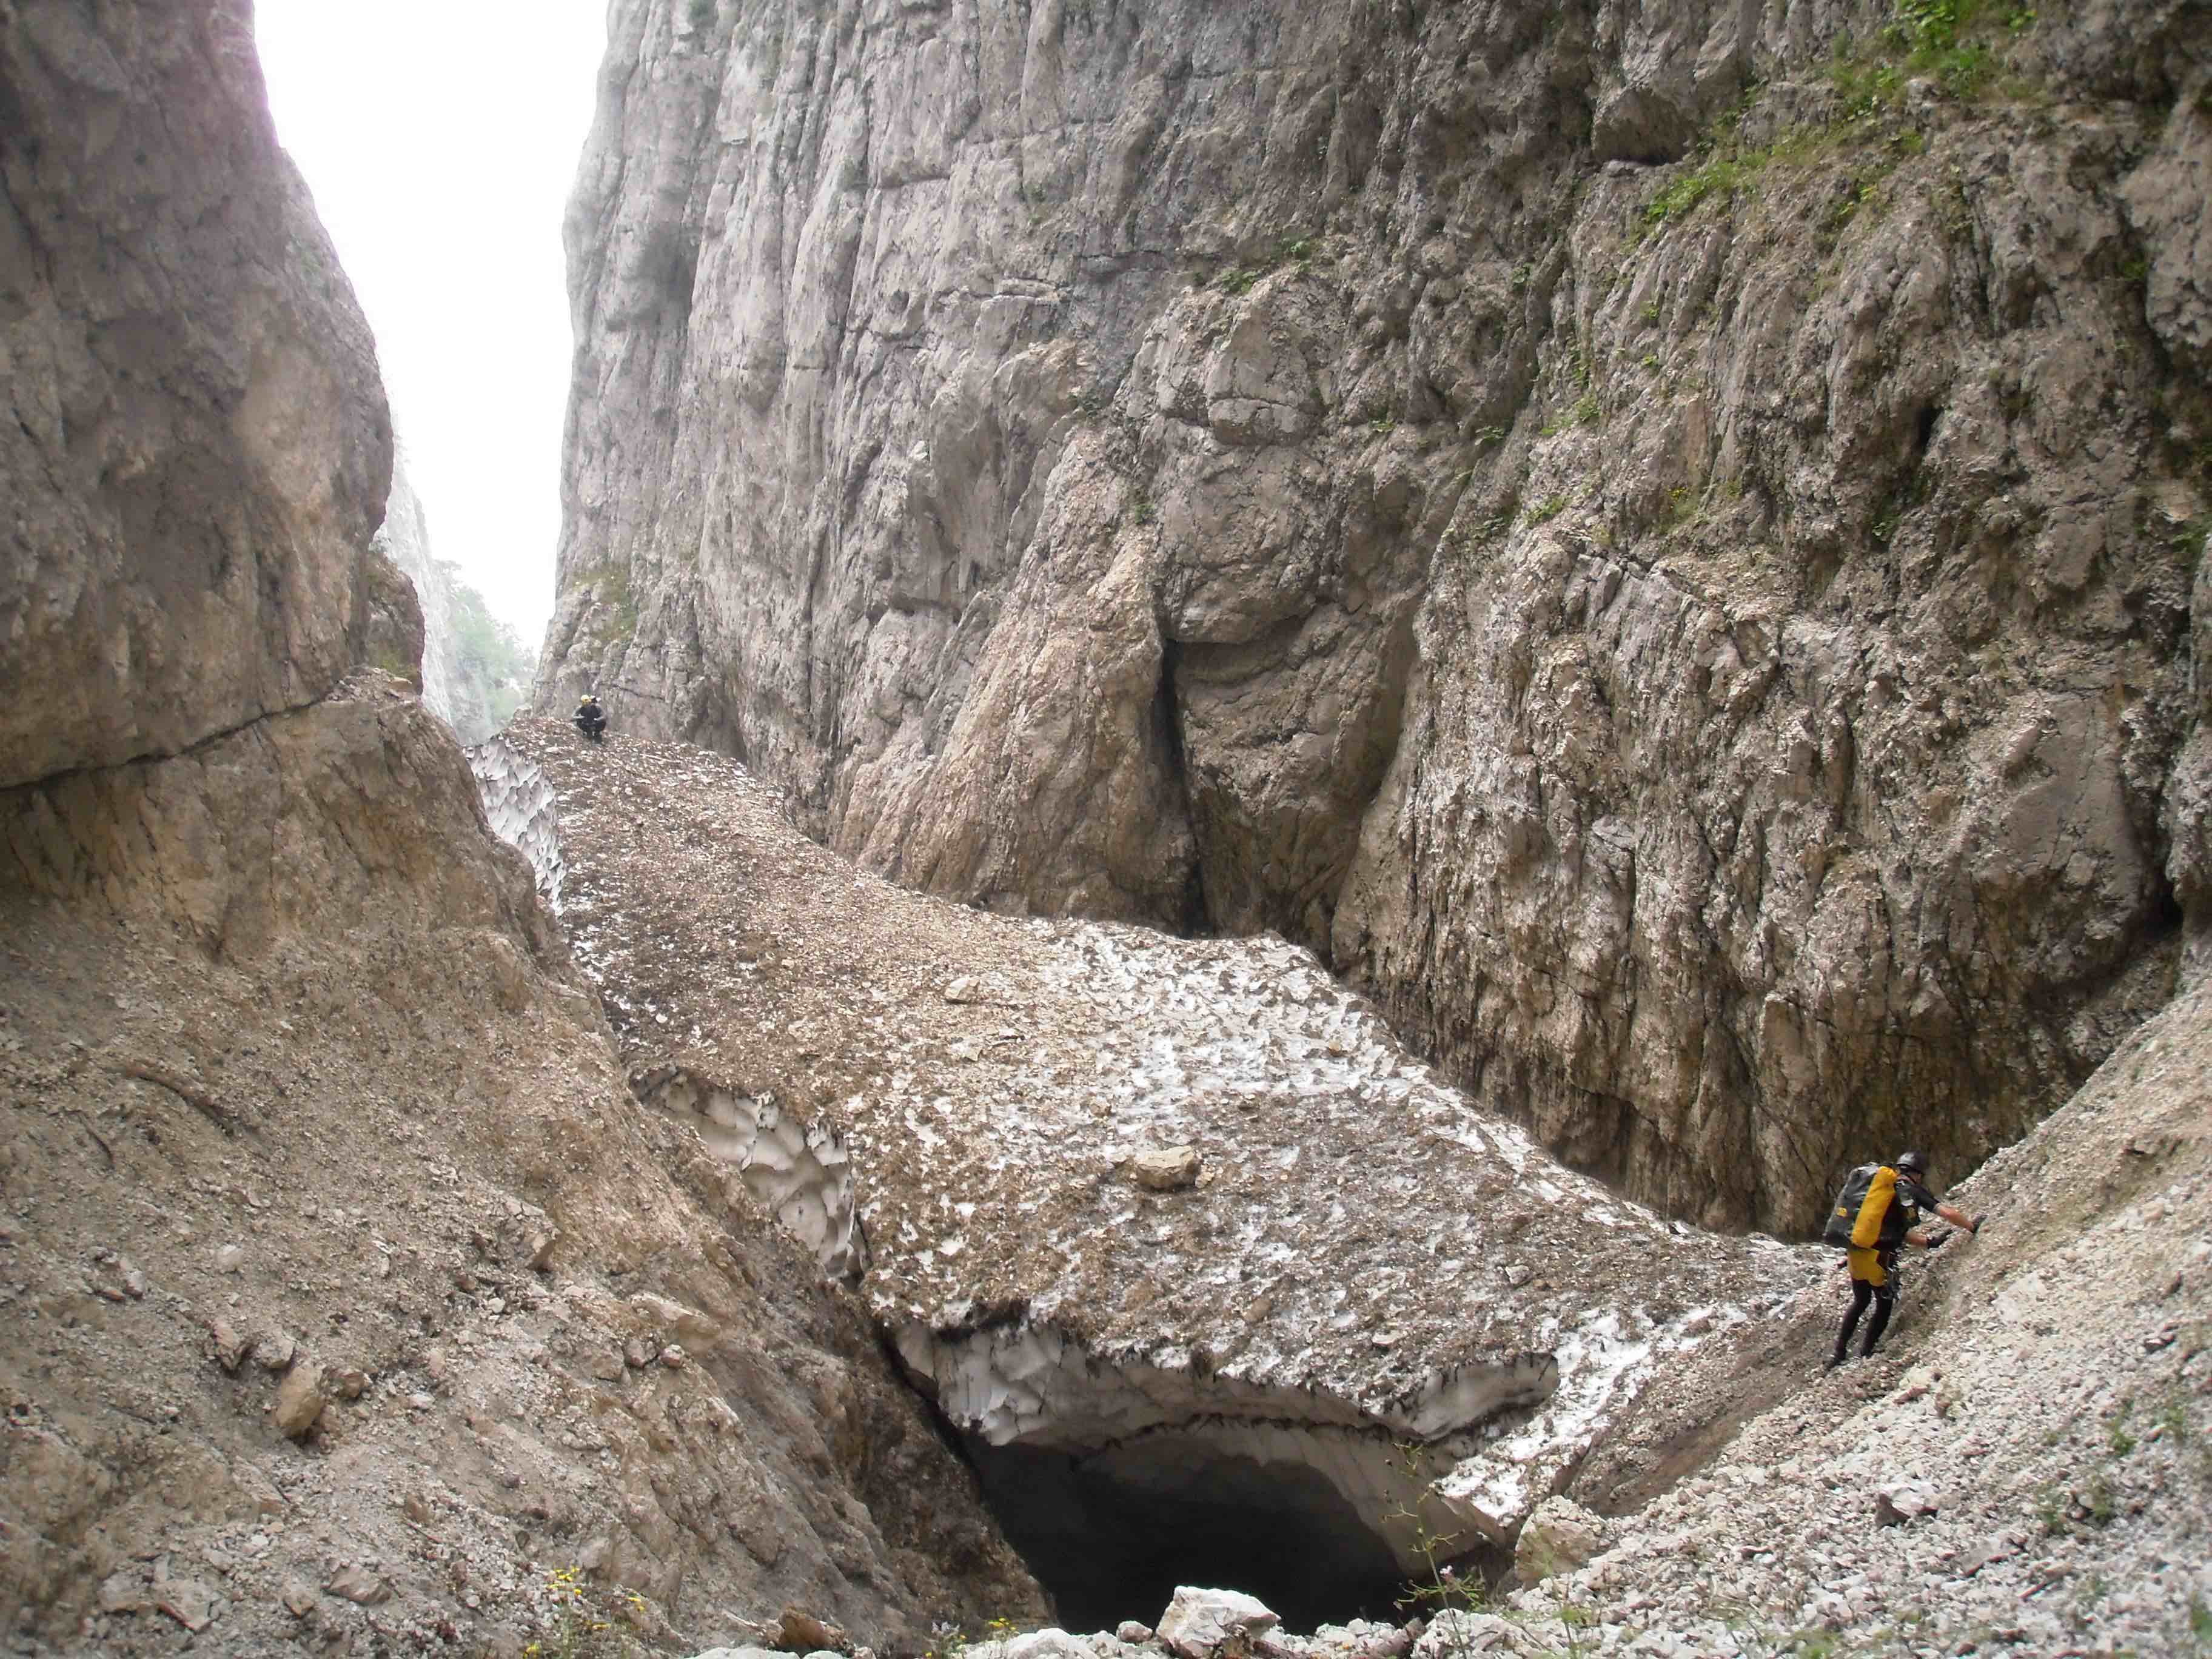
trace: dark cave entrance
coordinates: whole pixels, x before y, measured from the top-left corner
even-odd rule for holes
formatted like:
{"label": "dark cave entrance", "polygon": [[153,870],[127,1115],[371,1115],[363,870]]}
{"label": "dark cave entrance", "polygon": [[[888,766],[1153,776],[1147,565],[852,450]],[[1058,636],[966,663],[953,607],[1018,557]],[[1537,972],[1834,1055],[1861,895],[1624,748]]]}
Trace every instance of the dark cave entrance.
{"label": "dark cave entrance", "polygon": [[1263,1462],[1225,1452],[1198,1433],[1152,1433],[1105,1452],[1079,1455],[1022,1447],[994,1447],[965,1437],[988,1504],[1015,1547],[1057,1604],[1062,1626],[1072,1632],[1111,1631],[1124,1619],[1155,1624],[1179,1585],[1237,1589],[1259,1598],[1297,1632],[1356,1618],[1397,1619],[1405,1578],[1392,1547],[1322,1473],[1300,1462]]}

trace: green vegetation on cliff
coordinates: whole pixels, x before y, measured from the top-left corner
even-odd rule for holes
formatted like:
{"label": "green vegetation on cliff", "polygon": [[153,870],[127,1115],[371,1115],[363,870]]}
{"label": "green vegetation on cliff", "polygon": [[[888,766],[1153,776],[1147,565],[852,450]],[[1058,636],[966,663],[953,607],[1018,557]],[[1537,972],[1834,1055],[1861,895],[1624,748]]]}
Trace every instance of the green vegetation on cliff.
{"label": "green vegetation on cliff", "polygon": [[476,742],[503,727],[521,702],[535,670],[535,653],[526,646],[511,626],[492,615],[482,594],[461,579],[458,565],[441,559],[437,563],[450,584],[451,606],[447,618],[450,632],[455,710],[481,711],[484,731],[465,730],[461,734],[465,741]]}

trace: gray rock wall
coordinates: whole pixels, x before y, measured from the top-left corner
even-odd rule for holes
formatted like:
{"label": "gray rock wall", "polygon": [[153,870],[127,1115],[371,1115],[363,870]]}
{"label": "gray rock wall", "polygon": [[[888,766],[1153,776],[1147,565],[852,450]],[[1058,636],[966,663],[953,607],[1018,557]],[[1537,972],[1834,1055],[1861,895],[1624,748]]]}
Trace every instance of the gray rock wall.
{"label": "gray rock wall", "polygon": [[[507,678],[509,632],[491,617],[481,594],[459,578],[459,567],[438,557],[433,549],[427,513],[402,464],[395,463],[390,496],[377,544],[412,586],[423,613],[419,681],[424,702],[466,746],[482,743],[499,731],[526,688],[530,671],[526,658],[514,651],[520,678]],[[383,664],[393,672],[408,672],[394,665]]]}
{"label": "gray rock wall", "polygon": [[[423,623],[411,586],[371,544],[390,481],[391,434],[366,328],[269,124],[244,0],[0,0],[0,1252],[9,1285],[0,1385],[11,1409],[0,1490],[0,1625],[23,1651],[116,1654],[165,1644],[173,1625],[225,1655],[388,1648],[513,1652],[574,1643],[591,1608],[667,1650],[797,1604],[896,1651],[919,1650],[933,1616],[1042,1618],[1042,1598],[861,1315],[786,1244],[733,1175],[625,1089],[606,1028],[521,860],[495,844],[453,736],[417,702]],[[540,1564],[557,1556],[580,1576],[554,1592]]]}
{"label": "gray rock wall", "polygon": [[2053,1106],[2169,988],[2185,917],[2205,921],[2187,639],[2208,490],[2205,10],[2152,1],[2078,9],[1910,59],[1880,5],[939,5],[635,0],[617,6],[600,109],[568,225],[579,339],[560,585],[540,706],[595,685],[623,726],[717,744],[793,789],[809,827],[898,879],[996,906],[1284,933],[1322,950],[1474,1090],[1633,1191],[1711,1221],[1806,1222],[1837,1167],[1909,1136],[1959,1166]]}
{"label": "gray rock wall", "polygon": [[388,643],[405,641],[410,607],[368,552],[390,468],[390,427],[369,333],[295,171],[274,140],[243,0],[191,6],[17,0],[0,11],[0,680],[29,693],[0,699],[0,786],[180,750],[264,714],[313,702],[336,684],[380,627]]}
{"label": "gray rock wall", "polygon": [[450,625],[441,625],[452,609],[451,580],[433,553],[423,507],[401,464],[395,459],[390,492],[377,541],[381,550],[414,588],[424,620],[419,678],[424,705],[450,726],[458,726],[459,686]]}

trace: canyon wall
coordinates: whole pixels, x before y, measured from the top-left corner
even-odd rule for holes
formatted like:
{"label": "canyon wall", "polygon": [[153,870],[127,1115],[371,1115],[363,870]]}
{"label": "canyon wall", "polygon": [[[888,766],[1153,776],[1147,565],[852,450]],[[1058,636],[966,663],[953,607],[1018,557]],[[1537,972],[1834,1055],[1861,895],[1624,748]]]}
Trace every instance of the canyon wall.
{"label": "canyon wall", "polygon": [[390,427],[369,332],[267,112],[246,4],[117,8],[95,18],[82,6],[27,3],[7,9],[0,39],[0,368],[9,418],[0,422],[0,495],[9,506],[0,550],[0,643],[15,694],[0,704],[0,786],[182,750],[264,715],[313,702],[356,661],[380,623],[397,642],[420,630],[410,597],[368,544],[382,511],[391,462]]}
{"label": "canyon wall", "polygon": [[269,125],[245,0],[8,0],[0,14],[0,1626],[20,1652],[376,1650],[520,1651],[615,1618],[658,1650],[760,1636],[787,1604],[913,1650],[934,1616],[1042,1615],[1041,1596],[861,1314],[704,1153],[641,1110],[624,1085],[609,1030],[520,857],[492,838],[460,748],[416,696],[423,625],[410,586],[372,546],[392,467],[389,422],[367,326]]}
{"label": "canyon wall", "polygon": [[413,586],[423,614],[420,680],[424,703],[450,726],[464,745],[477,744],[500,730],[526,693],[531,673],[527,656],[510,631],[492,617],[482,595],[459,579],[457,566],[438,557],[433,549],[427,513],[402,464],[394,464],[392,488],[377,544]]}
{"label": "canyon wall", "polygon": [[717,745],[787,787],[805,827],[895,879],[991,906],[1284,934],[1316,948],[1475,1093],[1633,1193],[1709,1222],[1804,1225],[1839,1166],[1916,1140],[1954,1172],[2054,1106],[2170,988],[2186,933],[2206,925],[2203,750],[2189,643],[2212,474],[2212,296],[2203,276],[2212,128],[2204,6],[2154,0],[1984,16],[1864,3],[1116,4],[1114,0],[622,0],[568,229],[577,340],[560,572],[540,706],[595,686],[623,728]]}

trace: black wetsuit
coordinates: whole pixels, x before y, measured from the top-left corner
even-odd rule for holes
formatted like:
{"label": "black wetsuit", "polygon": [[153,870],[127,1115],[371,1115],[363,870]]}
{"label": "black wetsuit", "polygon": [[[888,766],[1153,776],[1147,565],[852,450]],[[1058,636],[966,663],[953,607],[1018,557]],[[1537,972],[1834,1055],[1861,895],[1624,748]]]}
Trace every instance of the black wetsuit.
{"label": "black wetsuit", "polygon": [[574,717],[575,725],[588,738],[595,741],[601,740],[606,724],[606,717],[603,709],[596,702],[580,704]]}

